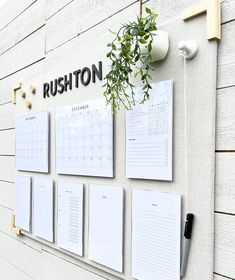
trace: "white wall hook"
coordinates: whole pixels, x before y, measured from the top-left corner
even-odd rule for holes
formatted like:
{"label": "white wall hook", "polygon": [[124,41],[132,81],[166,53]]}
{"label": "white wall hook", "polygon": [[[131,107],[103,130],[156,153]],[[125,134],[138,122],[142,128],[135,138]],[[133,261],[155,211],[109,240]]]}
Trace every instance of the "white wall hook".
{"label": "white wall hook", "polygon": [[178,48],[182,56],[186,58],[186,59],[190,59],[194,58],[198,51],[198,46],[196,42],[192,40],[187,40],[189,41],[180,41],[178,44]]}

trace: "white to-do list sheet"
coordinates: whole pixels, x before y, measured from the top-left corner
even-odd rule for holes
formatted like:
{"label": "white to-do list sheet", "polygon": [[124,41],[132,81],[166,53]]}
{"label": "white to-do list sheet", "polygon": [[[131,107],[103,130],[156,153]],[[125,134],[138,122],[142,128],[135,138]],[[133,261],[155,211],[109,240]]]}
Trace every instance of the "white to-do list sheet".
{"label": "white to-do list sheet", "polygon": [[113,118],[111,106],[107,106],[104,98],[101,98],[84,103],[81,103],[57,109],[56,114],[56,172],[59,174],[69,174],[90,176],[113,177]]}
{"label": "white to-do list sheet", "polygon": [[180,280],[180,248],[181,216],[181,198],[179,194],[169,193],[165,193],[141,190],[133,190],[132,203],[132,277],[141,280]]}
{"label": "white to-do list sheet", "polygon": [[47,111],[40,112],[31,114],[24,116],[18,117],[16,120],[16,168],[19,170],[39,172],[48,173],[49,169],[49,115]]}
{"label": "white to-do list sheet", "polygon": [[[126,176],[130,178],[151,179],[172,181],[172,146],[173,114],[173,82],[170,80],[169,80],[151,84],[150,97],[144,104],[137,104],[133,109],[126,112]],[[140,88],[136,88],[136,99],[141,100],[143,94]]]}
{"label": "white to-do list sheet", "polygon": [[57,228],[57,245],[62,248],[72,252],[81,256],[83,255],[83,184],[79,183],[64,182],[60,181],[58,183],[57,193],[58,197],[57,199],[58,205],[57,215],[58,219]]}

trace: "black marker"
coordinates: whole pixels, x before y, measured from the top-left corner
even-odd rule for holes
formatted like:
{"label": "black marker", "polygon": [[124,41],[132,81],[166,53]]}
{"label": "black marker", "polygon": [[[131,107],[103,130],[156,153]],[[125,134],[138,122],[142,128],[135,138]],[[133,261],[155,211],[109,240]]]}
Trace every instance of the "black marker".
{"label": "black marker", "polygon": [[183,278],[185,275],[187,263],[189,251],[190,243],[191,236],[193,223],[194,215],[195,214],[189,213],[188,213],[186,217],[185,225],[184,236],[184,247],[182,255],[182,259],[180,275]]}

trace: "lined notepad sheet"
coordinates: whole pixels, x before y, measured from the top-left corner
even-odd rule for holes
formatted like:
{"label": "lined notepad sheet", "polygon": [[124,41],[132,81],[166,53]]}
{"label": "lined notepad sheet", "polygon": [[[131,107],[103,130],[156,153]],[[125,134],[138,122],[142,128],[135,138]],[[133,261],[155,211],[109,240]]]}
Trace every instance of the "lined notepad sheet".
{"label": "lined notepad sheet", "polygon": [[81,256],[83,255],[83,184],[76,183],[64,182],[59,181],[57,190],[58,196],[57,200],[58,204],[58,208],[57,237],[57,245],[62,248],[72,252]]}
{"label": "lined notepad sheet", "polygon": [[123,254],[123,189],[118,187],[99,185],[90,185],[89,208],[89,241],[88,258],[112,269],[122,272]]}
{"label": "lined notepad sheet", "polygon": [[53,242],[54,238],[54,200],[53,181],[50,179],[38,178],[34,178],[33,183],[33,234],[48,241]]}
{"label": "lined notepad sheet", "polygon": [[107,106],[104,97],[84,103],[81,103],[57,109],[56,114],[56,172],[59,174],[69,174],[108,177],[113,177],[113,118],[111,106]]}
{"label": "lined notepad sheet", "polygon": [[21,170],[39,172],[48,173],[49,165],[49,116],[48,112],[40,112],[36,113],[23,116],[16,118],[16,169]]}
{"label": "lined notepad sheet", "polygon": [[[172,118],[173,114],[173,83],[171,80],[167,80],[153,84],[151,84],[152,88],[149,93],[150,95],[149,99],[143,104],[137,104],[133,109],[126,112],[126,176],[130,178],[154,179],[159,180],[172,180],[172,136],[173,122]],[[136,99],[141,100],[143,93],[141,88],[136,88]]]}
{"label": "lined notepad sheet", "polygon": [[132,277],[141,280],[180,280],[180,241],[181,219],[181,199],[179,194],[152,192],[154,191],[133,190],[132,207]]}
{"label": "lined notepad sheet", "polygon": [[17,175],[19,176],[16,176],[15,186],[16,190],[16,200],[15,217],[15,221],[16,227],[17,227],[24,230],[28,232],[30,232],[31,228],[31,177],[27,176],[23,176]]}

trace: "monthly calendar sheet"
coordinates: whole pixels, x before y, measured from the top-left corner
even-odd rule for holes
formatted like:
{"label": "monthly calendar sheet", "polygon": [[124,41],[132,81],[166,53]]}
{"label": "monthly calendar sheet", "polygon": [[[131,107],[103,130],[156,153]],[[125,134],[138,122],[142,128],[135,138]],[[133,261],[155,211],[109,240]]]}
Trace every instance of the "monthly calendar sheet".
{"label": "monthly calendar sheet", "polygon": [[49,165],[49,116],[47,111],[32,114],[25,116],[18,117],[16,120],[16,168],[19,170],[31,171],[48,173]]}
{"label": "monthly calendar sheet", "polygon": [[[150,96],[149,100],[142,104],[137,104],[132,110],[128,110],[126,114],[126,174],[128,178],[156,179],[159,180],[172,180],[172,135],[173,97],[173,84],[171,80],[169,80],[156,83],[151,85]],[[136,88],[136,98],[140,100],[143,94],[140,88]]]}
{"label": "monthly calendar sheet", "polygon": [[113,177],[113,119],[111,107],[106,105],[105,99],[101,98],[84,103],[77,104],[57,109],[56,114],[56,170],[58,174],[69,174],[93,176]]}

